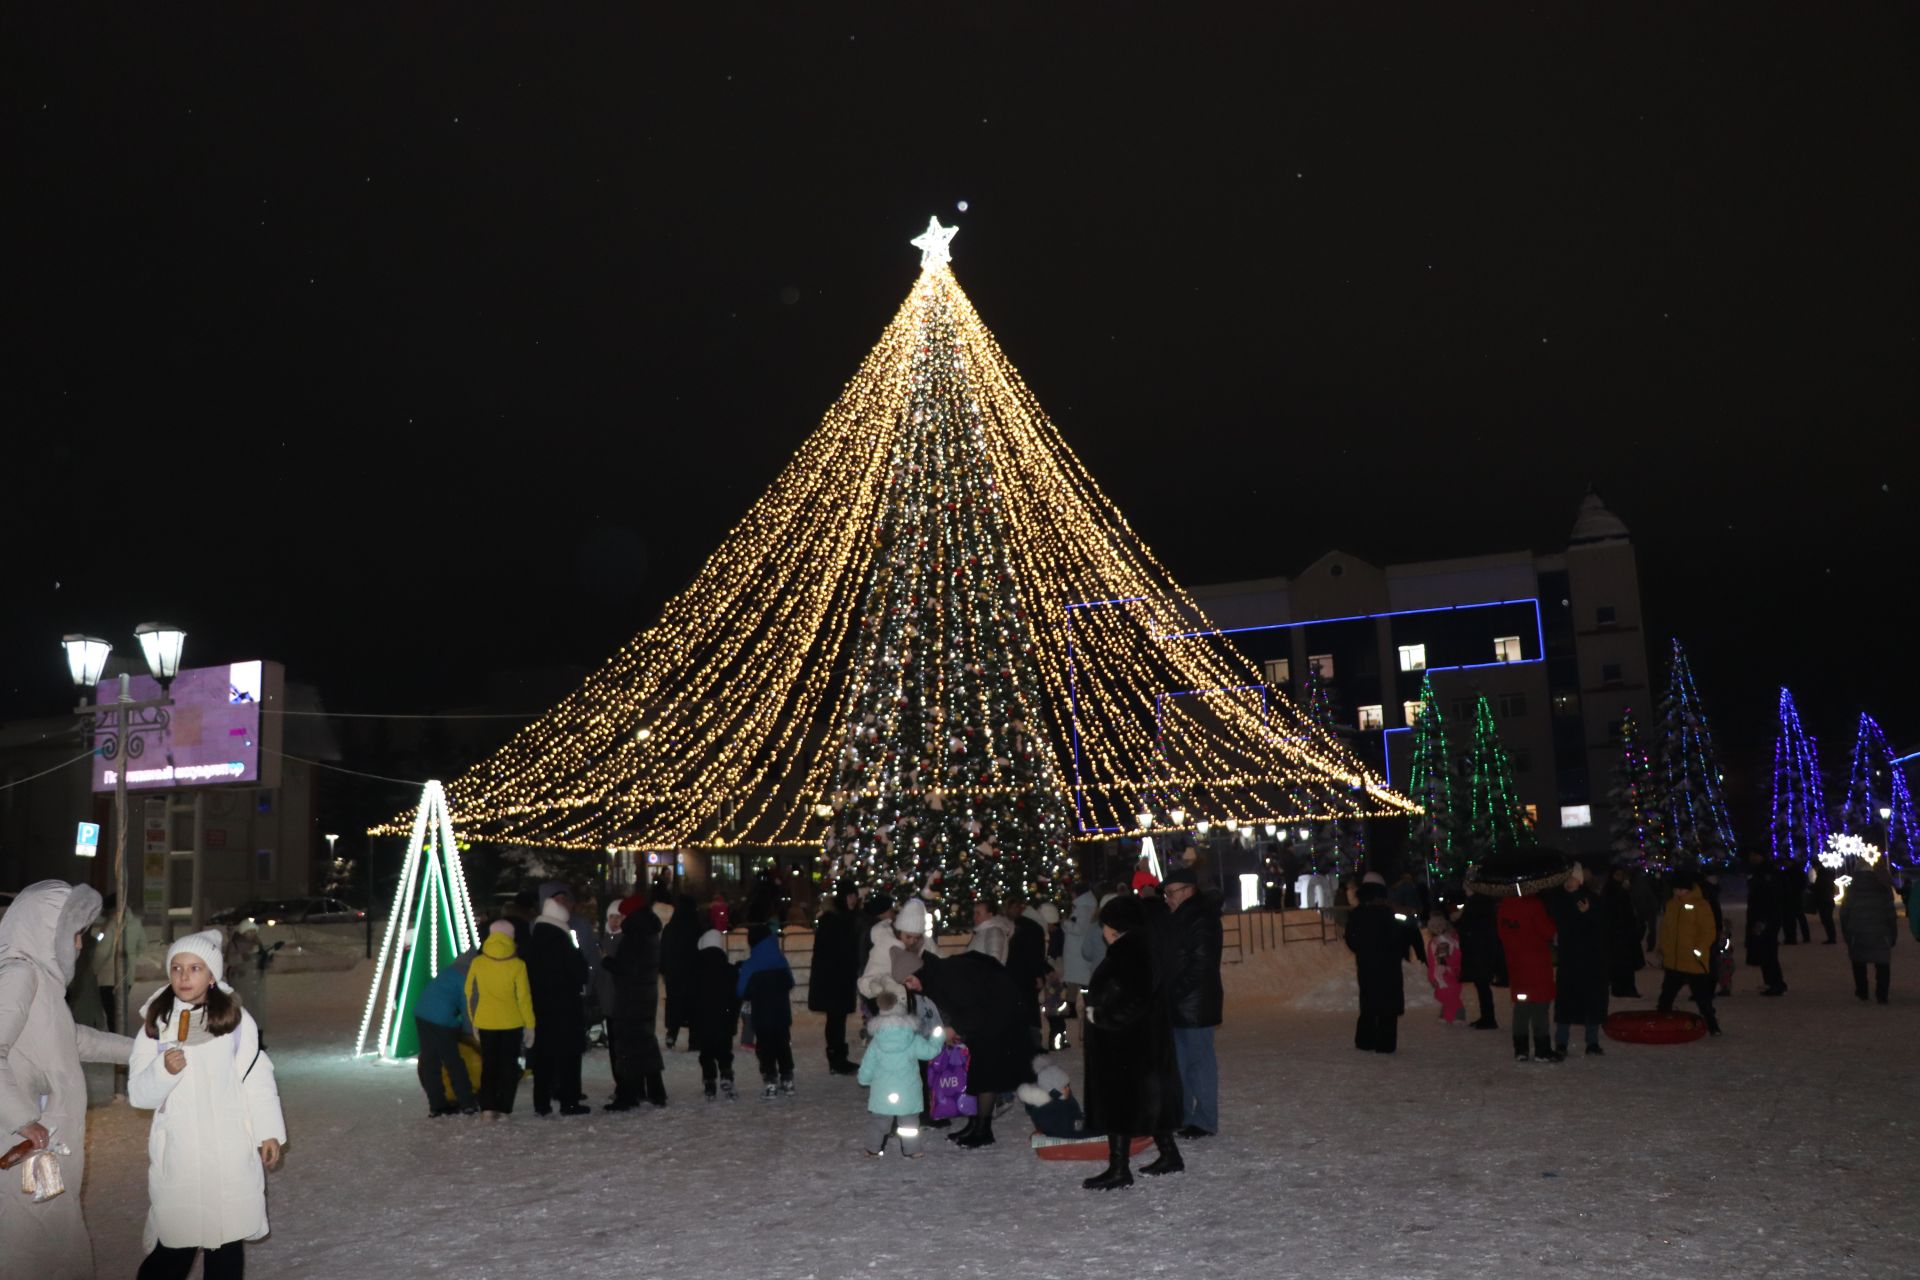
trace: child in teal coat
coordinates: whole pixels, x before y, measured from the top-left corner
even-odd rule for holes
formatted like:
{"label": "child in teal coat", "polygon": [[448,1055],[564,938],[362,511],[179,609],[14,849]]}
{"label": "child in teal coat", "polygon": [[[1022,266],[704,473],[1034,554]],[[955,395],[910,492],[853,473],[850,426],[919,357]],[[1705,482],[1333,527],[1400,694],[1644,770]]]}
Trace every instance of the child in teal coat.
{"label": "child in teal coat", "polygon": [[920,1064],[938,1056],[945,1034],[943,1027],[935,1027],[930,1036],[917,1034],[914,1020],[903,1011],[904,990],[888,979],[874,998],[880,1014],[868,1024],[870,1042],[858,1070],[858,1082],[869,1088],[869,1123],[864,1150],[869,1157],[882,1156],[889,1134],[898,1133],[903,1155],[913,1159],[921,1155],[919,1121],[924,1099]]}

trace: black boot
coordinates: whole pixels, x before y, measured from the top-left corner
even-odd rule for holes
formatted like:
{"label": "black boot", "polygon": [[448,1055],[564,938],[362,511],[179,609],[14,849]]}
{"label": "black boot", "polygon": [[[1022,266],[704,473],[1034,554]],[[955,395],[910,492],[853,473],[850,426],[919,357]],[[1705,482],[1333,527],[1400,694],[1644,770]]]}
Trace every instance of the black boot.
{"label": "black boot", "polygon": [[949,1132],[945,1135],[948,1141],[956,1143],[961,1143],[970,1136],[979,1123],[979,1116],[969,1117],[961,1128]]}
{"label": "black boot", "polygon": [[1513,1037],[1514,1053],[1516,1062],[1525,1063],[1532,1061],[1528,1039],[1523,1035]]}
{"label": "black boot", "polygon": [[1547,1039],[1535,1036],[1535,1058],[1539,1061],[1549,1063],[1558,1063],[1564,1061],[1565,1055],[1557,1051]]}
{"label": "black boot", "polygon": [[662,1072],[652,1072],[647,1075],[645,1084],[646,1100],[658,1109],[667,1106],[667,1099]]}
{"label": "black boot", "polygon": [[1093,1190],[1108,1190],[1132,1185],[1133,1179],[1129,1164],[1130,1138],[1122,1134],[1112,1134],[1108,1136],[1109,1146],[1109,1164],[1104,1172],[1083,1181],[1083,1188]]}
{"label": "black boot", "polygon": [[976,1123],[966,1135],[957,1140],[961,1148],[972,1149],[995,1144],[995,1138],[992,1131],[992,1117],[990,1109],[983,1109],[982,1114],[976,1118]]}
{"label": "black boot", "polygon": [[1159,1154],[1156,1160],[1143,1167],[1141,1174],[1156,1176],[1184,1171],[1184,1162],[1171,1133],[1155,1134],[1154,1138]]}

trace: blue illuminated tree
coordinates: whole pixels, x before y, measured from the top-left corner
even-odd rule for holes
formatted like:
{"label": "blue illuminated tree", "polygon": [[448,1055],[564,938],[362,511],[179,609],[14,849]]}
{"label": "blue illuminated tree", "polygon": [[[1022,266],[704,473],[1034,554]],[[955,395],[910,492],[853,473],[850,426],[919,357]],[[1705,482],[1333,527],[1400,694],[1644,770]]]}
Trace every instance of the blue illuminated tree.
{"label": "blue illuminated tree", "polygon": [[1892,864],[1905,868],[1916,866],[1916,816],[1912,798],[1904,776],[1878,723],[1869,715],[1862,712],[1852,757],[1847,794],[1841,812],[1841,830],[1881,844]]}
{"label": "blue illuminated tree", "polygon": [[1664,836],[1676,868],[1726,867],[1733,861],[1737,845],[1724,800],[1724,774],[1715,749],[1707,718],[1684,650],[1677,638],[1672,641],[1671,662],[1667,693],[1662,705],[1662,736],[1659,761],[1663,780],[1662,809]]}
{"label": "blue illuminated tree", "polygon": [[1772,786],[1772,855],[1776,865],[1808,870],[1826,844],[1828,821],[1814,739],[1804,732],[1790,691],[1784,687],[1780,688]]}

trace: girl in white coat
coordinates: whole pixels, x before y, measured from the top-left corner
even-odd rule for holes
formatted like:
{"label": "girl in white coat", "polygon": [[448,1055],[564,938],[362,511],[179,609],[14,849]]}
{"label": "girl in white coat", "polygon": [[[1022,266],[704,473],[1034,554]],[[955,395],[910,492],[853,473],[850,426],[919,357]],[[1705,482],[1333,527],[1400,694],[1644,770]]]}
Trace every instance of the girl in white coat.
{"label": "girl in white coat", "polygon": [[149,1212],[143,1237],[150,1252],[139,1271],[139,1280],[185,1280],[199,1251],[205,1250],[203,1276],[208,1280],[242,1276],[244,1241],[262,1239],[268,1232],[264,1174],[279,1167],[285,1130],[271,1061],[260,1048],[258,1028],[223,981],[222,943],[217,931],[179,938],[168,952],[169,985],[154,994],[143,1008],[144,1026],[136,1038],[129,1069],[129,1095],[132,1106],[155,1111],[149,1142]]}

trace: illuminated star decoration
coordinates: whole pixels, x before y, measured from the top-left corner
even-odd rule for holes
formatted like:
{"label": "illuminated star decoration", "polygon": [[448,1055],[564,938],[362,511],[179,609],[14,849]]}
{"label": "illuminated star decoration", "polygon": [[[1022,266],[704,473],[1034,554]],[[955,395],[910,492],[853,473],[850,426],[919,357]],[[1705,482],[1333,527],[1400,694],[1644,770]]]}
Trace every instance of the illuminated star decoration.
{"label": "illuminated star decoration", "polygon": [[910,241],[910,245],[922,251],[921,265],[924,270],[945,265],[951,262],[950,243],[958,231],[958,227],[943,227],[935,216],[930,218],[928,228],[919,236]]}

